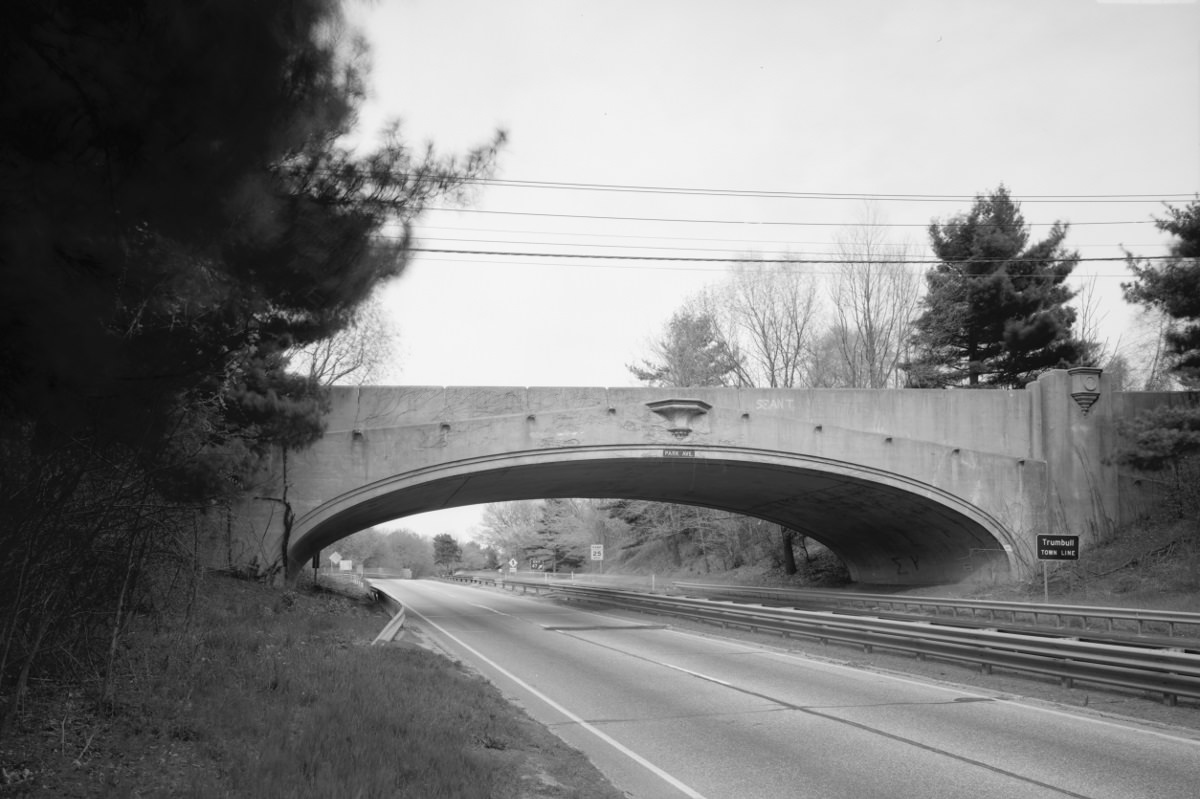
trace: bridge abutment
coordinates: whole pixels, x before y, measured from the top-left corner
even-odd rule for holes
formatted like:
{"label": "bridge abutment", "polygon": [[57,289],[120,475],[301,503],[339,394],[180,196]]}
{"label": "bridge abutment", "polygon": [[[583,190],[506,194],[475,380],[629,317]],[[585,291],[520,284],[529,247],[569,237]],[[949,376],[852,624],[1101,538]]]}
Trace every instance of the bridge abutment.
{"label": "bridge abutment", "polygon": [[1114,533],[1120,516],[1117,466],[1114,458],[1117,435],[1111,378],[1097,369],[1053,370],[1043,375],[1026,389],[1034,393],[1035,456],[1045,460],[1047,477],[1046,487],[1047,529],[1044,534],[1080,536],[1081,549],[1108,541]]}

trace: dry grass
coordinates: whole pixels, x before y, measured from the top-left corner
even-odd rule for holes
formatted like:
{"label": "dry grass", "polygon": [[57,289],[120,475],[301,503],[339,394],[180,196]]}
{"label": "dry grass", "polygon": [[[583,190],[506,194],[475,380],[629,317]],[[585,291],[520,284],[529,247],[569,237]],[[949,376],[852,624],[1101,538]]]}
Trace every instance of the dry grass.
{"label": "dry grass", "polygon": [[[1049,563],[1050,602],[1194,612],[1200,612],[1200,522],[1195,519],[1159,519],[1124,529],[1112,540],[1081,552],[1079,561]],[[1012,598],[1040,601],[1045,590],[1040,570],[1038,576],[1024,584],[975,589],[970,594],[977,596]]]}
{"label": "dry grass", "polygon": [[620,796],[585,759],[505,701],[493,687],[441,657],[413,645],[368,646],[387,619],[362,602],[327,593],[281,593],[253,583],[209,575],[202,586],[190,619],[157,630],[151,618],[129,639],[119,705],[101,714],[83,693],[43,683],[27,702],[15,733],[0,743],[0,796],[369,797],[613,797]]}

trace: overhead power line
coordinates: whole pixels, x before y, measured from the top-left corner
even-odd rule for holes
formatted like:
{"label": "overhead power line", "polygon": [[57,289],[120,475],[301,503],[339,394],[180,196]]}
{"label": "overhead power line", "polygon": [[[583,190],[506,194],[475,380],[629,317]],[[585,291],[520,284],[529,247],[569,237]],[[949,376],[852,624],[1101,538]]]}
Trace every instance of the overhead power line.
{"label": "overhead power line", "polygon": [[[664,186],[556,181],[542,181],[487,178],[468,178],[463,182],[475,185],[511,188],[524,188],[633,193],[792,199],[922,202],[973,202],[978,195],[926,194],[916,193],[830,192],[808,192]],[[1196,192],[1146,194],[1071,194],[1025,195],[1015,199],[1019,202],[1098,202],[1111,203],[1148,202],[1157,203],[1195,198]]]}
{"label": "overhead power line", "polygon": [[[723,219],[652,217],[542,212],[500,210],[468,208],[428,207],[426,211],[435,211],[533,217],[581,219],[615,221],[659,222],[722,225],[816,227],[908,227],[928,228],[929,223],[889,223],[782,221],[750,221]],[[1155,225],[1154,219],[1141,220],[1080,222],[1069,222],[1070,226]],[[1049,226],[1053,223],[1030,223],[1031,227],[1042,225]]]}
{"label": "overhead power line", "polygon": [[[610,244],[589,242],[581,243],[533,241],[525,241],[506,239],[476,239],[472,238],[460,239],[436,236],[426,237],[439,242],[450,242],[482,245],[487,244],[548,246],[567,247],[588,247],[610,249],[669,251],[676,252],[745,252],[750,249],[762,249],[760,248],[718,247],[706,247],[702,246],[688,247],[639,244]],[[776,247],[785,250],[797,243],[789,242],[772,242]],[[818,252],[807,250],[807,254],[837,255],[836,253]]]}
{"label": "overhead power line", "polygon": [[[651,271],[670,272],[698,272],[718,275],[726,272],[728,266],[722,263],[684,262],[666,263],[619,261],[600,261],[565,263],[559,263],[546,258],[537,261],[487,258],[464,258],[434,254],[426,263],[447,264],[470,264],[485,265],[547,267],[557,269],[625,270],[641,272]],[[1129,280],[1132,276],[1126,272],[1119,273],[1091,273],[1087,275],[1072,275],[1072,278],[1099,278]],[[839,273],[826,269],[815,269],[808,273],[814,275],[834,275]],[[1048,278],[1052,276],[1041,275],[1036,277]]]}
{"label": "overhead power line", "polygon": [[[848,192],[780,190],[674,186],[637,184],[617,184],[583,181],[554,181],[462,176],[456,182],[464,185],[580,191],[792,199],[803,199],[899,202],[973,202],[978,198],[988,196],[983,192],[964,194],[907,192]],[[1084,193],[1024,194],[1014,198],[1018,203],[1091,202],[1118,203],[1145,202],[1156,203],[1200,199],[1200,190],[1182,192],[1126,193]],[[364,176],[367,180],[387,178],[399,182],[428,180],[429,175],[388,170],[383,172],[368,171]],[[339,170],[319,166],[311,169],[304,168],[297,171],[296,176],[307,177],[316,174],[341,177]]]}
{"label": "overhead power line", "polygon": [[[437,254],[542,258],[558,258],[627,261],[724,263],[851,264],[900,263],[914,265],[933,265],[946,263],[939,259],[831,258],[787,257],[758,258],[754,257],[728,258],[693,256],[631,255],[596,253],[542,252],[520,252],[416,247],[410,247],[409,251]],[[1013,258],[1009,259],[973,259],[961,263],[1045,263],[1046,258],[1028,259]],[[1125,257],[1082,257],[1070,260],[1077,262],[1124,262]],[[1157,260],[1170,259],[1175,256],[1145,256],[1138,260]]]}
{"label": "overhead power line", "polygon": [[[532,240],[461,238],[431,234],[417,237],[428,246],[435,246],[429,242],[437,242],[437,247],[448,243],[478,245],[488,245],[574,247],[588,247],[606,249],[682,252],[707,252],[744,253],[763,250],[766,244],[773,251],[803,250],[803,254],[809,256],[821,255],[833,257],[844,257],[843,251],[833,252],[826,249],[814,250],[810,247],[830,247],[830,242],[731,240],[748,246],[730,246],[722,247],[610,243]],[[890,251],[905,249],[904,245],[883,242],[874,245],[873,249],[883,258]],[[603,237],[608,234],[562,234],[550,232],[526,231],[535,235],[552,236],[582,236]],[[1086,248],[1110,248],[1117,245],[1107,244],[1079,244],[1069,249]],[[661,237],[665,239],[676,239],[696,241],[724,241],[721,239],[687,239],[683,237]],[[646,238],[655,239],[660,237],[646,237],[613,235],[612,238]],[[1119,245],[1148,247],[1157,246],[1158,245]],[[379,238],[400,238],[381,234]],[[509,231],[493,231],[484,232],[504,233]],[[847,247],[855,250],[855,245],[851,244]],[[515,234],[521,231],[510,231]]]}
{"label": "overhead power line", "polygon": [[[751,245],[776,245],[788,247],[829,246],[831,241],[789,240],[668,235],[662,234],[635,234],[604,232],[590,232],[566,230],[558,231],[543,229],[518,229],[469,227],[422,224],[415,233],[417,238],[459,242],[500,243],[507,240],[495,239],[454,238],[440,235],[431,231],[448,231],[454,233],[485,233],[489,234],[592,238],[620,240],[634,239],[660,241],[715,242]],[[1118,245],[1090,243],[1074,244],[1075,248],[1121,246],[1130,248],[1141,247],[1157,247],[1160,243],[1144,242]],[[903,242],[880,241],[875,244],[880,247],[899,247]],[[696,249],[676,247],[675,249]],[[615,245],[595,245],[609,247]]]}

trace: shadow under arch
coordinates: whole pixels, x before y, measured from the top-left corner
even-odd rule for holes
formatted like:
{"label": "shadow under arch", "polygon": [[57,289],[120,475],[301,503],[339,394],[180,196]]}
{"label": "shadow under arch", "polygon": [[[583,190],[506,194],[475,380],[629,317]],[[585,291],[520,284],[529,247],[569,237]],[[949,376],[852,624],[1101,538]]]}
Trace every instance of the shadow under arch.
{"label": "shadow under arch", "polygon": [[354,532],[405,516],[466,505],[554,497],[625,498],[704,506],[755,517],[796,529],[826,545],[844,561],[854,581],[889,584],[930,584],[955,582],[983,572],[992,580],[1013,572],[1013,533],[972,503],[925,483],[871,467],[800,454],[730,446],[696,446],[673,450],[660,444],[568,447],[520,451],[465,459],[393,475],[333,498],[296,520],[288,553],[288,576],[293,576],[320,550]]}

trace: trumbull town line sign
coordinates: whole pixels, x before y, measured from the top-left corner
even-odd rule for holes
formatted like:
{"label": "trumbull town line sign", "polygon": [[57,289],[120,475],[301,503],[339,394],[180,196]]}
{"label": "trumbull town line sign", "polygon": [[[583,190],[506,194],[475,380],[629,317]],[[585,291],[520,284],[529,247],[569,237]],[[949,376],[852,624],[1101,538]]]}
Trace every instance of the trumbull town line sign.
{"label": "trumbull town line sign", "polygon": [[1036,535],[1036,541],[1037,557],[1042,565],[1043,586],[1044,590],[1043,596],[1045,603],[1049,603],[1049,561],[1077,560],[1079,555],[1079,536],[1068,536]]}
{"label": "trumbull town line sign", "polygon": [[[211,549],[224,560],[270,562],[284,555],[291,576],[317,553],[358,530],[418,513],[475,504],[557,497],[627,498],[707,506],[772,521],[824,543],[842,559],[855,581],[894,584],[1030,578],[1047,551],[1063,557],[1109,537],[1118,525],[1145,514],[1161,502],[1160,484],[1149,476],[1129,472],[1116,461],[1117,423],[1149,407],[1189,401],[1182,393],[1116,392],[1099,369],[1052,370],[1022,390],[937,390],[507,387],[347,387],[334,389],[324,436],[304,452],[278,453],[256,487],[217,525]],[[281,499],[292,513],[279,513]]]}
{"label": "trumbull town line sign", "polygon": [[1079,536],[1066,536],[1036,535],[1037,556],[1039,560],[1077,560],[1079,555]]}

